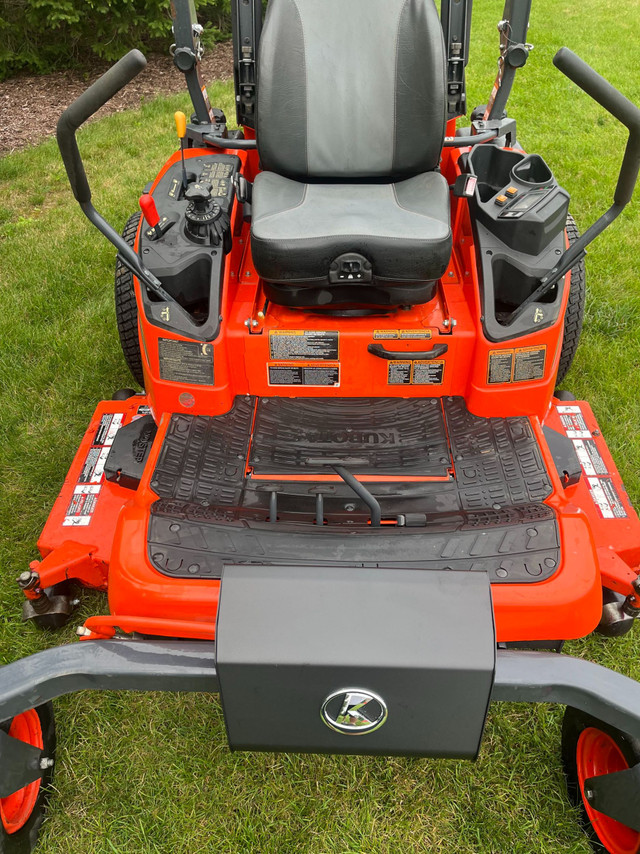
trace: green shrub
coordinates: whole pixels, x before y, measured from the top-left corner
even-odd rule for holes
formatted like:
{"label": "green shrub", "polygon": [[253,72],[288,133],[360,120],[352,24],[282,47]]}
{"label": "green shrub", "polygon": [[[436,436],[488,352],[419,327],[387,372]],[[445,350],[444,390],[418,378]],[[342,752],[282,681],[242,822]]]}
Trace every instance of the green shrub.
{"label": "green shrub", "polygon": [[[20,71],[44,72],[59,68],[67,68],[86,63],[94,56],[111,61],[118,58],[131,47],[166,50],[170,41],[171,25],[169,0],[0,0],[0,80]],[[205,44],[227,37],[230,20],[230,0],[196,0],[199,18],[205,29]]]}

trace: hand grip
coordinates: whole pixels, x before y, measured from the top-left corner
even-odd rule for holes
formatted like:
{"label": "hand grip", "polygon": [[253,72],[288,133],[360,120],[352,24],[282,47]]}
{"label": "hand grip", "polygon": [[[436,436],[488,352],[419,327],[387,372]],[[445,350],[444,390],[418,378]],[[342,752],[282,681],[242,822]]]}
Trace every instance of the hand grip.
{"label": "hand grip", "polygon": [[568,48],[562,47],[552,59],[555,66],[586,93],[629,129],[629,137],[614,197],[615,204],[625,206],[631,199],[640,169],[640,109],[616,89],[611,84]]}
{"label": "hand grip", "polygon": [[57,124],[57,141],[74,196],[79,203],[88,203],[91,199],[91,193],[75,137],[76,130],[92,115],[146,67],[146,59],[139,50],[132,50],[122,58],[75,100],[62,114]]}
{"label": "hand grip", "polygon": [[425,351],[391,351],[379,344],[368,344],[368,352],[377,357],[387,360],[425,360],[436,359],[446,353],[448,349],[448,344],[436,344],[432,349]]}
{"label": "hand grip", "polygon": [[149,194],[142,194],[139,199],[140,208],[146,221],[151,228],[155,228],[159,224],[160,218],[153,197]]}

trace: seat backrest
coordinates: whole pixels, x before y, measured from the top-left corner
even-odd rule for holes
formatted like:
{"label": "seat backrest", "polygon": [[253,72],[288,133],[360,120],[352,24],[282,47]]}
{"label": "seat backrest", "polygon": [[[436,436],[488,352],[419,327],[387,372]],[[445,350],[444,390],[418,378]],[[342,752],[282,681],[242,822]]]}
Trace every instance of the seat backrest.
{"label": "seat backrest", "polygon": [[257,140],[263,168],[294,179],[349,180],[357,179],[392,180],[433,170],[439,163],[446,122],[446,73],[443,35],[434,0],[270,0],[260,43],[258,73]]}

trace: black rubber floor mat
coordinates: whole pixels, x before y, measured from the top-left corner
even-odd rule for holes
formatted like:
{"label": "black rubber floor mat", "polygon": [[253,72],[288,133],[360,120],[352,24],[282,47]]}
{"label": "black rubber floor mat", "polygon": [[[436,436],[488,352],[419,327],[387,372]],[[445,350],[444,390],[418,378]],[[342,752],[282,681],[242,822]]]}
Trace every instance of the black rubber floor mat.
{"label": "black rubber floor mat", "polygon": [[219,578],[224,564],[251,563],[261,565],[343,565],[367,567],[379,566],[424,569],[453,569],[488,572],[491,581],[496,583],[539,582],[553,575],[560,561],[558,527],[554,512],[545,505],[527,505],[507,510],[433,517],[425,528],[388,528],[349,530],[327,527],[301,529],[295,525],[224,519],[224,512],[216,508],[204,508],[188,502],[160,501],[153,505],[150,520],[148,554],[153,565],[165,575],[181,578]]}
{"label": "black rubber floor mat", "polygon": [[195,502],[206,505],[238,505],[242,503],[245,469],[254,410],[254,398],[237,397],[231,411],[224,415],[212,417],[175,414],[171,419],[150,485],[153,490],[161,497]]}
{"label": "black rubber floor mat", "polygon": [[357,475],[446,477],[450,467],[450,456],[441,404],[438,399],[412,399],[376,398],[342,399],[312,398],[303,399],[263,398],[258,403],[249,463],[256,474],[274,476],[278,474],[325,474],[333,472],[319,461],[326,459],[340,459]]}
{"label": "black rubber floor mat", "polygon": [[468,411],[462,398],[445,398],[444,407],[461,506],[470,510],[540,501],[551,493],[551,484],[539,447],[528,418],[520,417],[487,419],[474,416]]}
{"label": "black rubber floor mat", "polygon": [[[343,482],[279,480],[281,476],[327,474],[331,470],[310,460],[341,459],[354,474],[387,476],[387,481],[368,483],[369,489],[378,497],[386,514],[406,512],[436,513],[503,508],[540,502],[551,493],[551,483],[528,418],[486,419],[470,414],[461,398],[409,400],[397,399],[261,399],[238,397],[230,413],[212,417],[173,414],[150,485],[160,497],[220,508],[244,507],[256,512],[257,519],[268,505],[273,492],[278,492],[278,512],[306,514],[312,520],[318,491],[323,493],[327,515],[343,513],[348,504],[356,513],[367,509]],[[402,480],[407,477],[447,477],[452,465],[456,473],[447,480]],[[267,479],[245,478],[247,454],[254,473]]]}

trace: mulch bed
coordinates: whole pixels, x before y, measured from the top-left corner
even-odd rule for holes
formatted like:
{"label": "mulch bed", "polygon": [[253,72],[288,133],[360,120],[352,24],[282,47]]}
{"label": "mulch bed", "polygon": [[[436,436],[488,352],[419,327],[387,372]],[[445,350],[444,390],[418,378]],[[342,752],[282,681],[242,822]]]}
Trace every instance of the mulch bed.
{"label": "mulch bed", "polygon": [[[55,133],[56,124],[61,113],[75,98],[106,70],[110,64],[96,61],[89,74],[72,71],[55,72],[47,75],[21,75],[0,83],[0,156],[32,145]],[[150,99],[158,95],[174,94],[185,90],[184,76],[174,67],[171,57],[162,55],[150,55],[147,67],[139,76],[97,113],[97,117],[138,107],[143,99]],[[233,73],[232,43],[223,42],[206,51],[200,64],[205,82],[230,78]]]}

